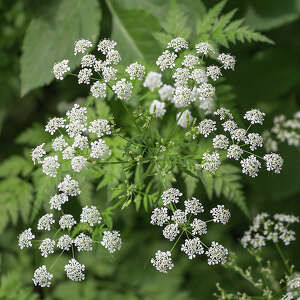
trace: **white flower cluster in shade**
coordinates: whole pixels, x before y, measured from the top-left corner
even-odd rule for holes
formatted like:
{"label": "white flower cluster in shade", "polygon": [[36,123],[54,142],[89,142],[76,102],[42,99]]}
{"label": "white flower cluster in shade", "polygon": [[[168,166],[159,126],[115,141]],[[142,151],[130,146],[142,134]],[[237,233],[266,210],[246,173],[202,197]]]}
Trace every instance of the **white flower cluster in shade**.
{"label": "white flower cluster in shade", "polygon": [[300,111],[294,112],[293,118],[288,119],[283,115],[276,116],[273,120],[273,125],[271,130],[266,130],[263,134],[265,146],[267,152],[278,152],[278,143],[286,143],[290,146],[299,147],[300,145]]}
{"label": "white flower cluster in shade", "polygon": [[[51,210],[57,211],[60,215],[57,223],[55,220],[54,213],[48,213],[40,217],[37,224],[37,230],[50,232],[55,229],[56,233],[61,232],[60,236],[54,235],[50,238],[44,238],[39,245],[41,256],[46,257],[54,254],[57,250],[61,252],[74,252],[74,247],[78,252],[85,251],[92,251],[94,242],[103,245],[111,254],[120,249],[122,244],[120,234],[116,231],[109,231],[103,222],[101,215],[96,206],[86,206],[82,208],[79,222],[75,220],[74,216],[70,214],[64,214],[62,207],[68,203],[72,197],[78,197],[81,193],[79,182],[74,176],[86,168],[88,163],[93,159],[98,159],[102,160],[111,154],[111,150],[106,144],[104,137],[111,135],[112,131],[109,121],[102,119],[97,119],[87,123],[87,109],[76,104],[66,113],[66,118],[54,118],[50,120],[46,126],[45,131],[54,136],[52,141],[48,144],[44,143],[36,147],[32,152],[32,159],[35,164],[40,164],[45,175],[52,177],[57,177],[61,178],[57,186],[57,192],[51,196],[49,202]],[[79,281],[84,280],[85,276],[84,274],[85,266],[76,261],[73,257],[64,268],[68,278],[74,281]],[[34,271],[33,280],[34,284],[43,287],[49,287],[54,274],[49,273],[46,266],[44,265]],[[32,242],[36,236],[32,233],[32,229],[29,228],[19,235],[18,244],[21,249],[25,248],[32,247]],[[102,235],[102,241],[94,241],[90,235],[86,232],[80,232],[82,227],[76,228],[77,223],[79,226],[84,223],[91,229],[89,233],[95,228],[101,229]],[[77,53],[81,53],[87,45],[79,44],[76,51]],[[65,167],[67,162],[68,173],[72,169],[74,174],[66,174]],[[87,57],[85,63],[87,65]]]}
{"label": "white flower cluster in shade", "polygon": [[[240,161],[241,168],[243,173],[252,177],[256,177],[258,174],[262,166],[262,162],[264,163],[267,171],[273,172],[278,174],[281,170],[284,162],[282,158],[279,154],[275,153],[266,154],[262,157],[253,152],[263,147],[264,143],[264,139],[259,133],[249,132],[256,123],[260,125],[263,123],[265,114],[257,109],[248,110],[243,117],[250,123],[247,129],[241,128],[238,125],[234,120],[232,113],[227,108],[219,108],[214,113],[215,118],[206,118],[199,122],[192,136],[194,139],[198,135],[208,139],[212,139],[212,149],[206,152],[202,155],[201,168],[207,172],[214,173],[218,170],[224,160],[229,159]],[[192,134],[187,131],[186,135]]]}
{"label": "white flower cluster in shade", "polygon": [[[198,215],[204,213],[204,208],[201,202],[195,197],[184,201],[180,200],[183,194],[176,188],[169,188],[163,192],[161,196],[163,206],[155,208],[152,212],[150,223],[161,227],[165,226],[162,231],[163,237],[170,241],[175,241],[175,246],[182,238],[184,241],[181,245],[181,251],[187,255],[188,259],[194,259],[196,256],[204,254],[208,257],[208,264],[225,264],[227,259],[228,250],[218,243],[213,241],[209,247],[203,241],[203,237],[207,232],[207,224],[210,222],[225,224],[230,220],[230,212],[222,205],[218,205],[210,210],[212,218],[209,220],[200,219]],[[174,267],[171,254],[172,250],[168,251],[164,251],[158,250],[155,255],[151,260],[152,265],[160,272],[166,273]],[[183,209],[176,208],[180,205]]]}
{"label": "white flower cluster in shade", "polygon": [[286,283],[287,289],[287,293],[280,299],[283,300],[291,300],[295,299],[295,300],[299,299],[300,295],[300,276],[299,272],[294,272],[294,273],[290,275],[287,279],[287,285]]}
{"label": "white flower cluster in shade", "polygon": [[266,213],[261,213],[254,218],[252,224],[248,230],[244,234],[241,240],[242,246],[245,248],[260,248],[266,246],[269,241],[274,243],[283,242],[285,246],[296,240],[295,232],[289,228],[291,224],[295,223],[299,223],[299,218],[293,215],[280,214],[276,214],[272,216]]}

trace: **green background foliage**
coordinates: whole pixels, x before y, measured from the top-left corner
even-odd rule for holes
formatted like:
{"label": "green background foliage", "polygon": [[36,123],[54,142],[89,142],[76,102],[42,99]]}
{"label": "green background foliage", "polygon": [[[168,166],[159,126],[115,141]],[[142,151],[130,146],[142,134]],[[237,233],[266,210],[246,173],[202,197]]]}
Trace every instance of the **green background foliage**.
{"label": "green background foliage", "polygon": [[[222,104],[233,109],[236,115],[256,106],[267,113],[266,125],[270,125],[273,116],[282,113],[290,116],[300,108],[300,52],[300,0],[230,1],[186,0],[64,0],[47,2],[32,0],[17,1],[0,0],[0,83],[1,88],[0,113],[0,299],[33,300],[37,299],[58,300],[67,298],[92,300],[101,299],[156,299],[161,300],[214,299],[215,285],[219,281],[228,291],[239,285],[240,289],[255,292],[235,274],[221,266],[209,267],[203,259],[188,261],[175,252],[176,267],[167,277],[155,271],[148,261],[154,250],[167,245],[149,223],[149,203],[155,201],[159,194],[147,194],[152,186],[140,186],[147,196],[136,195],[131,201],[136,205],[130,205],[112,218],[112,210],[104,210],[107,223],[115,222],[122,233],[124,245],[119,255],[111,256],[99,249],[79,257],[82,263],[86,264],[87,280],[79,285],[66,281],[61,266],[67,261],[67,257],[60,257],[53,270],[56,275],[55,284],[49,289],[33,288],[31,280],[33,269],[43,261],[33,249],[21,253],[17,248],[16,236],[46,211],[48,199],[58,183],[44,176],[33,166],[30,156],[30,148],[50,139],[43,131],[43,126],[49,117],[63,112],[69,103],[76,101],[87,101],[88,90],[77,86],[72,77],[60,82],[54,81],[51,72],[52,64],[66,57],[72,57],[71,66],[75,71],[79,64],[79,58],[71,56],[74,40],[83,37],[97,42],[100,38],[110,37],[118,42],[118,48],[125,63],[140,61],[152,62],[170,39],[179,35],[192,40],[207,40],[237,56],[236,71],[226,74],[226,82],[217,87],[217,92],[222,94]],[[223,166],[214,177],[201,177],[182,159],[186,172],[180,175],[179,182],[187,196],[196,195],[211,207],[215,200],[226,203],[232,211],[232,219],[228,226],[215,229],[208,234],[236,253],[244,265],[249,264],[247,256],[240,247],[239,239],[249,224],[249,219],[262,211],[300,214],[300,162],[299,149],[282,146],[280,152],[285,160],[285,167],[280,175],[261,175],[255,180],[242,177],[236,167],[229,165]],[[123,180],[119,165],[114,165],[107,173],[105,167],[100,171],[83,174],[89,180],[84,186],[79,201],[81,205],[96,203],[101,206],[119,196],[116,188]],[[289,256],[299,271],[300,265],[298,256],[300,245],[296,242],[287,248]],[[98,108],[100,112],[112,110],[117,118],[121,118],[120,108],[99,103]],[[280,262],[275,254],[270,252],[269,259],[280,269]],[[116,139],[113,147],[116,154],[123,141]],[[142,169],[136,168],[136,183],[143,176]]]}

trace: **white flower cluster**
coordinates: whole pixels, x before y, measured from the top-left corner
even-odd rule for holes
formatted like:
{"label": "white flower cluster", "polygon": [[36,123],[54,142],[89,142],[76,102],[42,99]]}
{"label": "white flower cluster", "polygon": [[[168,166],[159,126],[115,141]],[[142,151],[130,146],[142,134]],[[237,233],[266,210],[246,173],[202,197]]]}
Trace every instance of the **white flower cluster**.
{"label": "white flower cluster", "polygon": [[[59,130],[60,134],[58,137],[54,138],[51,144],[55,155],[46,156],[47,152],[44,148],[46,144],[44,143],[38,146],[32,150],[32,159],[35,164],[37,163],[42,165],[42,169],[45,174],[51,177],[56,177],[59,170],[64,160],[70,160],[71,169],[78,173],[87,167],[88,161],[92,158],[104,160],[112,152],[102,137],[111,135],[111,127],[108,120],[100,119],[93,120],[89,124],[87,121],[87,109],[76,104],[66,113],[66,119],[62,118],[54,118],[50,120],[46,126],[46,131],[53,135]],[[70,181],[70,177],[65,177],[66,181],[59,190],[67,195],[68,193],[64,191],[66,186],[74,184],[74,181]],[[61,199],[57,198],[53,198],[53,207],[57,206],[60,210],[59,201],[63,203],[67,200],[60,195]],[[78,190],[68,195],[72,196],[76,196],[79,192]],[[95,136],[97,136],[98,140],[94,140]],[[65,130],[66,134],[63,134],[63,130]]]}
{"label": "white flower cluster", "polygon": [[[265,114],[261,112],[257,109],[253,109],[245,113],[244,118],[250,123],[247,129],[239,128],[237,124],[233,119],[232,113],[227,108],[219,108],[214,113],[217,119],[213,119],[207,118],[199,122],[199,123],[195,128],[191,128],[193,131],[192,137],[194,138],[198,135],[204,136],[206,138],[212,138],[212,150],[204,153],[202,159],[201,168],[211,173],[215,173],[221,165],[223,159],[233,159],[239,161],[242,168],[243,173],[252,177],[256,177],[264,162],[266,170],[279,174],[283,165],[283,159],[279,154],[275,153],[266,154],[262,157],[252,152],[264,146],[264,138],[258,133],[249,132],[250,128],[256,124],[262,124],[264,119]],[[217,122],[221,122],[221,126],[218,126]],[[217,133],[221,129],[222,134]],[[190,134],[189,131],[186,135]]]}
{"label": "white flower cluster", "polygon": [[[81,61],[81,68],[78,74],[78,83],[81,84],[91,85],[90,90],[92,96],[98,99],[105,98],[107,94],[107,86],[114,92],[118,99],[126,101],[129,100],[132,94],[133,85],[130,81],[137,80],[143,80],[145,73],[145,67],[142,65],[136,62],[127,66],[125,71],[128,75],[128,80],[125,78],[118,78],[118,71],[117,67],[121,60],[119,52],[115,49],[117,44],[114,40],[104,39],[99,42],[97,49],[100,53],[102,59],[98,59],[95,55],[87,54],[88,50],[93,47],[92,41],[83,39],[75,42],[74,51],[74,55],[82,54]],[[53,65],[53,74],[57,79],[62,80],[65,74],[70,71],[69,60],[65,59]],[[162,59],[162,65],[165,63]]]}
{"label": "white flower cluster", "polygon": [[[213,219],[206,221],[199,219],[197,215],[204,213],[204,208],[200,201],[194,197],[183,202],[182,202],[184,209],[176,209],[176,205],[180,205],[180,198],[183,194],[176,188],[170,188],[163,192],[161,197],[163,203],[163,207],[155,208],[152,212],[150,223],[161,227],[166,225],[162,231],[163,236],[170,241],[176,240],[175,244],[179,241],[183,234],[185,234],[186,238],[181,246],[181,251],[185,253],[189,259],[193,259],[198,255],[205,254],[208,258],[208,264],[215,264],[219,263],[224,264],[228,254],[228,250],[216,242],[213,242],[209,248],[199,236],[207,235],[207,223],[211,221],[218,223],[226,224],[230,218],[230,212],[222,205],[212,208],[210,212]],[[166,273],[174,267],[170,251],[165,252],[158,250],[151,262],[156,269],[160,272]],[[171,210],[171,215],[168,214]]]}
{"label": "white flower cluster", "polygon": [[280,299],[283,300],[298,300],[300,296],[300,276],[298,272],[295,272],[291,275],[290,275],[287,281],[287,293]]}
{"label": "white flower cluster", "polygon": [[244,234],[241,240],[241,242],[244,248],[249,247],[256,248],[265,247],[268,241],[272,241],[273,243],[277,243],[281,240],[286,246],[296,239],[294,230],[289,229],[289,225],[295,223],[299,223],[299,218],[295,216],[291,215],[280,214],[276,214],[272,216],[266,213],[261,213],[255,217],[252,224],[248,230]]}
{"label": "white flower cluster", "polygon": [[270,131],[265,131],[263,135],[265,144],[266,152],[276,152],[278,149],[278,142],[286,142],[289,146],[293,146],[297,147],[300,146],[300,111],[294,112],[293,118],[288,119],[283,115],[276,116],[273,120],[273,126]]}
{"label": "white flower cluster", "polygon": [[[59,135],[53,139],[49,146],[44,143],[32,150],[32,159],[34,163],[41,164],[43,172],[50,177],[60,177],[61,179],[57,186],[57,193],[52,196],[49,201],[50,209],[62,212],[62,206],[70,202],[70,198],[79,196],[81,193],[79,182],[69,174],[65,174],[65,169],[66,163],[69,164],[68,170],[72,169],[75,174],[86,168],[88,163],[92,159],[99,159],[103,160],[106,156],[112,154],[102,137],[111,135],[111,127],[108,121],[103,119],[97,119],[87,123],[87,109],[76,104],[66,113],[66,118],[54,118],[49,121],[45,130],[54,136],[59,129]],[[58,249],[63,252],[74,251],[74,247],[79,251],[92,251],[94,242],[90,236],[73,228],[78,223],[71,214],[62,214],[56,226],[53,212],[43,215],[38,221],[37,228],[40,231],[51,231],[54,226],[58,227],[62,234],[61,236],[43,239],[39,245],[39,249],[43,257],[47,257],[52,254]],[[83,206],[79,223],[85,223],[92,227],[101,225],[103,228],[101,215],[96,206]],[[112,253],[121,248],[121,240],[119,232],[107,230],[103,232],[103,238],[100,244],[110,252]],[[74,281],[82,281],[85,277],[84,272],[85,266],[73,259],[64,267],[68,278]],[[45,266],[41,266],[35,272],[33,278],[34,284],[43,287],[49,287],[53,275],[48,272]],[[18,242],[20,249],[32,247],[32,241],[35,237],[30,228],[19,235]],[[76,46],[76,52],[81,53],[88,45],[83,43]],[[54,151],[55,155],[48,155],[46,149],[52,149],[49,151]],[[84,65],[87,66],[88,60],[93,58],[85,57]],[[113,55],[111,59],[113,62]]]}

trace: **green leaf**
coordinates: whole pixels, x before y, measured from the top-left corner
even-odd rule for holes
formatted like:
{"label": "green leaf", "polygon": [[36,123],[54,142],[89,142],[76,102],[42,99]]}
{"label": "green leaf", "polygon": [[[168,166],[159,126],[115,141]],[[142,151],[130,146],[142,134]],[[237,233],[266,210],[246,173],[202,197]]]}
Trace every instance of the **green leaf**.
{"label": "green leaf", "polygon": [[128,10],[120,9],[117,5],[113,5],[113,1],[109,0],[106,0],[107,5],[113,17],[112,32],[111,38],[118,42],[121,56],[124,63],[128,63],[136,60],[153,59],[153,57],[158,56],[160,52],[159,45],[152,35],[152,32],[159,31],[160,29],[159,23],[156,17],[145,11],[141,10]]}
{"label": "green leaf", "polygon": [[33,199],[33,190],[32,185],[25,181],[17,177],[9,177],[0,182],[0,204],[1,208],[0,217],[0,232],[4,229],[10,219],[15,226],[20,215],[24,223],[28,222],[31,207],[31,203]]}
{"label": "green leaf", "polygon": [[217,196],[219,197],[222,195],[227,199],[234,203],[244,212],[246,216],[249,216],[249,211],[246,204],[246,201],[241,182],[240,168],[229,164],[226,164],[221,166],[219,170],[217,171],[213,181],[213,189]]}
{"label": "green leaf", "polygon": [[50,135],[46,133],[43,126],[39,124],[35,123],[32,127],[25,129],[15,140],[17,144],[26,144],[32,146],[36,146],[51,139]]}
{"label": "green leaf", "polygon": [[32,20],[27,29],[23,45],[23,53],[21,59],[21,97],[33,89],[50,83],[54,78],[52,71],[53,64],[66,58],[70,60],[71,70],[80,64],[80,57],[74,57],[73,52],[74,42],[78,39],[84,38],[86,39],[95,40],[99,32],[99,25],[101,17],[101,11],[97,0],[89,0],[85,1],[79,0],[61,0],[54,2],[51,6],[49,5],[46,12],[41,12],[38,17]]}
{"label": "green leaf", "polygon": [[24,157],[14,155],[5,160],[0,166],[0,177],[15,176],[19,175],[20,174],[24,176],[28,175],[31,171],[33,168],[33,162],[25,159]]}

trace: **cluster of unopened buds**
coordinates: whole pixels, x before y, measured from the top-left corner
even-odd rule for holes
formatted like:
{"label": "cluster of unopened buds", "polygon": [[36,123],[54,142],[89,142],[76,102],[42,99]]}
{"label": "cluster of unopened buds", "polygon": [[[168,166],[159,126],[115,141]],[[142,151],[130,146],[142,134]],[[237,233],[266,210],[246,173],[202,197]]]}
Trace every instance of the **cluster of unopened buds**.
{"label": "cluster of unopened buds", "polygon": [[[43,172],[50,177],[59,177],[63,179],[57,186],[58,192],[49,199],[50,208],[53,212],[45,215],[40,218],[37,225],[37,231],[50,231],[55,225],[55,215],[59,218],[57,226],[58,228],[53,237],[35,241],[40,243],[39,249],[43,257],[47,257],[55,252],[56,248],[63,253],[72,251],[73,257],[64,268],[68,278],[74,281],[79,281],[84,280],[85,276],[83,272],[86,267],[77,261],[74,256],[74,248],[78,251],[92,251],[94,242],[100,244],[112,253],[121,248],[121,241],[120,234],[116,231],[109,231],[107,227],[103,223],[101,215],[96,206],[83,206],[79,221],[78,223],[72,215],[63,213],[63,207],[69,202],[70,198],[79,196],[81,192],[79,182],[70,175],[69,172],[76,174],[87,168],[87,164],[92,160],[103,160],[112,153],[103,139],[104,136],[111,134],[111,129],[108,121],[103,119],[97,119],[87,123],[87,109],[76,104],[66,114],[66,118],[54,118],[50,120],[46,126],[45,131],[53,135],[57,134],[48,146],[44,143],[36,147],[32,152],[32,159],[34,163],[41,164]],[[34,284],[43,287],[49,287],[53,276],[47,269],[45,264],[36,270],[33,277]],[[18,244],[21,249],[31,247],[35,236],[30,227],[20,234]],[[102,242],[93,240],[89,234],[98,227],[102,233]],[[86,223],[85,232],[81,232],[80,227],[75,230],[77,222],[79,226]],[[46,149],[55,154],[46,156],[47,154]]]}
{"label": "cluster of unopened buds", "polygon": [[[204,213],[204,208],[200,201],[193,197],[181,203],[180,198],[182,194],[177,188],[170,188],[162,193],[162,206],[155,208],[152,212],[150,223],[160,227],[165,226],[162,231],[163,237],[170,241],[175,241],[171,251],[163,251],[159,250],[155,253],[155,257],[151,259],[151,262],[156,269],[160,272],[166,273],[174,267],[171,255],[171,253],[177,244],[181,239],[185,239],[181,246],[181,251],[185,253],[189,259],[194,259],[196,256],[204,254],[208,257],[208,265],[222,264],[226,263],[228,253],[227,249],[217,242],[213,241],[209,247],[203,241],[202,235],[207,234],[207,224],[211,222],[226,224],[230,218],[230,213],[228,209],[225,209],[223,205],[218,205],[210,210],[210,213],[213,219],[207,220],[199,219],[198,215]],[[176,207],[179,205],[185,207],[182,209]],[[171,217],[169,214],[171,211]]]}
{"label": "cluster of unopened buds", "polygon": [[272,216],[266,213],[261,213],[255,217],[252,224],[248,230],[244,234],[241,240],[242,246],[245,248],[249,247],[256,248],[260,248],[266,246],[268,241],[275,243],[282,242],[286,245],[289,245],[291,242],[296,240],[295,231],[289,229],[289,226],[294,223],[299,223],[299,218],[293,215],[280,214],[276,214]]}

